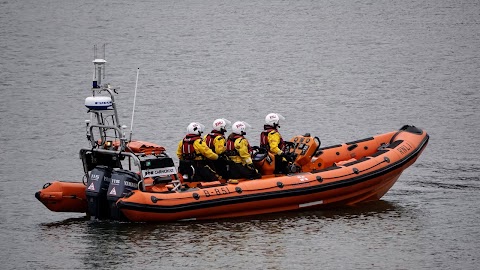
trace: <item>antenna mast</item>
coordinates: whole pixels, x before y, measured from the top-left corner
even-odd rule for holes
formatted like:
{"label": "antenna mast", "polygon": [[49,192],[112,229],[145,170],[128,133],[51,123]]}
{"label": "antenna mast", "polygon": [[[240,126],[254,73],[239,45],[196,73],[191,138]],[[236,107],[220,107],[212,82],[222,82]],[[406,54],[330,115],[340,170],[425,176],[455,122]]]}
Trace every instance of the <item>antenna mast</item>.
{"label": "antenna mast", "polygon": [[139,68],[137,68],[137,72],[135,88],[134,97],[133,107],[132,114],[131,124],[130,127],[131,127],[129,141],[133,140],[132,139],[133,127],[134,114],[135,110],[136,98],[138,82],[139,72]]}
{"label": "antenna mast", "polygon": [[[103,46],[103,59],[106,59],[106,43],[104,43]],[[106,62],[104,67],[103,71],[104,69],[103,75],[103,79],[105,79],[106,73]]]}

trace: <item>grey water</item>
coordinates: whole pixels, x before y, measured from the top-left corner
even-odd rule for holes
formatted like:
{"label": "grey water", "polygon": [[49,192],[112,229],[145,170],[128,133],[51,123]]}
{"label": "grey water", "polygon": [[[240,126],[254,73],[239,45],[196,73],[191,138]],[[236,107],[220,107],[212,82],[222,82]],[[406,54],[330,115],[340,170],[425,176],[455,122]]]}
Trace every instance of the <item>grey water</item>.
{"label": "grey water", "polygon": [[[179,0],[143,1],[1,0],[0,5],[0,244],[0,269],[371,269],[478,269],[480,265],[480,178],[479,146],[480,120],[480,2],[474,0],[334,1],[325,0],[205,1]],[[285,139],[308,132],[320,138],[324,146],[355,140],[395,130],[408,123],[425,129],[431,137],[426,150],[380,201],[354,207],[286,213],[219,221],[152,224],[89,221],[82,214],[49,212],[33,195],[46,183],[56,180],[81,182],[83,172],[78,155],[79,148],[86,147],[84,120],[88,118],[83,102],[90,93],[93,70],[93,46],[106,44],[107,71],[105,81],[120,89],[116,100],[121,112],[121,121],[130,128],[136,73],[140,69],[132,138],[160,143],[173,156],[189,122],[199,121],[209,128],[214,119],[244,120],[252,126],[246,137],[256,146],[265,115],[275,111],[286,117],[279,129]]]}

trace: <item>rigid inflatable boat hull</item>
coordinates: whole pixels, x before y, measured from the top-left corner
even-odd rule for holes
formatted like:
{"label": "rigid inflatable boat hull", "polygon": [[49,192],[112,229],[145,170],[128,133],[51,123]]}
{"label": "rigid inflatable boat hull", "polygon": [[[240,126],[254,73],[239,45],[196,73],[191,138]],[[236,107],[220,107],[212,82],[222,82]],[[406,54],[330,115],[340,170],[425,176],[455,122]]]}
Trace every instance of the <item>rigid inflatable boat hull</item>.
{"label": "rigid inflatable boat hull", "polygon": [[[147,191],[133,190],[112,204],[128,220],[138,222],[167,222],[181,220],[199,220],[237,217],[303,209],[310,209],[338,205],[354,205],[359,203],[378,200],[388,192],[406,168],[413,164],[425,148],[430,137],[422,130],[409,126],[403,130],[387,133],[345,144],[315,149],[309,148],[305,156],[313,157],[307,161],[302,157],[302,172],[277,177],[269,175],[257,180],[244,180],[236,184],[222,184],[193,187],[185,190],[171,191],[164,186],[151,188]],[[47,184],[35,195],[49,210],[59,212],[88,212],[86,186],[82,183],[75,183],[57,181]]]}
{"label": "rigid inflatable boat hull", "polygon": [[392,133],[390,137],[395,140],[394,146],[378,155],[360,162],[323,171],[311,173],[303,173],[258,180],[243,181],[238,184],[231,184],[178,194],[160,194],[144,192],[136,190],[126,197],[119,199],[117,205],[128,219],[132,221],[161,222],[180,220],[198,220],[236,217],[294,210],[302,208],[316,208],[328,205],[351,205],[380,199],[394,184],[400,176],[404,169],[414,163],[428,143],[428,135],[424,132],[417,134],[403,132],[401,133]]}

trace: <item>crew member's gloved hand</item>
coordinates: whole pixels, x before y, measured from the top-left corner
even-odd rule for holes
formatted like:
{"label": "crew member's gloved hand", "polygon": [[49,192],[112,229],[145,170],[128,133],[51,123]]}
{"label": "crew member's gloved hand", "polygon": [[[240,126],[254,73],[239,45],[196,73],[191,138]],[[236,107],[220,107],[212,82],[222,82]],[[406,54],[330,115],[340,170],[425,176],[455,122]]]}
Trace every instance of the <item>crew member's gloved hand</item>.
{"label": "crew member's gloved hand", "polygon": [[279,152],[278,154],[277,152],[277,156],[281,157],[282,162],[287,162],[286,156],[283,152]]}
{"label": "crew member's gloved hand", "polygon": [[251,169],[250,170],[258,172],[254,166],[253,163],[249,163],[251,164],[247,164],[247,168]]}

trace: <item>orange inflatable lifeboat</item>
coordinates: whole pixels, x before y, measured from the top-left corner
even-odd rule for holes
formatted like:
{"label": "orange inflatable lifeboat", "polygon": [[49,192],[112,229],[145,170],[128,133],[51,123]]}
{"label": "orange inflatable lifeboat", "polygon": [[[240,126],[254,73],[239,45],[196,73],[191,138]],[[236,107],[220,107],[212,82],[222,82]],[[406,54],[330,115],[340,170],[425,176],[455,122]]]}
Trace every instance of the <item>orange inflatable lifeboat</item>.
{"label": "orange inflatable lifeboat", "polygon": [[[289,162],[286,175],[273,175],[275,159],[263,149],[256,147],[252,155],[256,167],[261,173],[262,179],[233,181],[229,183],[224,180],[206,183],[198,182],[184,182],[173,161],[162,146],[144,141],[133,141],[126,136],[126,126],[120,125],[114,95],[117,91],[109,85],[101,86],[100,82],[94,81],[91,96],[84,101],[91,119],[85,121],[86,135],[91,147],[81,149],[79,154],[83,164],[84,176],[83,181],[77,183],[57,181],[45,184],[34,196],[51,211],[85,213],[98,219],[125,220],[137,222],[164,222],[182,220],[200,220],[226,218],[321,207],[326,205],[339,204],[350,205],[379,199],[392,187],[403,171],[415,162],[427,145],[429,137],[425,131],[413,126],[405,126],[395,131],[346,143],[321,148],[320,139],[309,134],[295,136],[286,144],[285,155]],[[94,63],[98,79],[102,78],[105,60],[95,58]]]}

